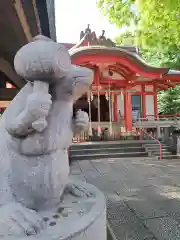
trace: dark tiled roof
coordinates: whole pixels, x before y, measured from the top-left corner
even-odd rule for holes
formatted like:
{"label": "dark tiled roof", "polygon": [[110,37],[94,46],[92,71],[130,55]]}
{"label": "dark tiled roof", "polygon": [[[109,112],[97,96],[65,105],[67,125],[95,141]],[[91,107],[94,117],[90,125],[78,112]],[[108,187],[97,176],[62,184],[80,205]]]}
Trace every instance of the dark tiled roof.
{"label": "dark tiled roof", "polygon": [[139,54],[137,53],[139,52],[137,47],[131,46],[123,46],[119,45],[121,46],[115,46],[117,47],[125,50],[129,52],[135,53]]}
{"label": "dark tiled roof", "polygon": [[[137,47],[133,46],[122,46],[120,45],[115,47],[123,49],[129,52],[138,54],[138,52],[139,52]],[[76,45],[72,43],[60,43],[64,45],[69,49],[71,48]]]}

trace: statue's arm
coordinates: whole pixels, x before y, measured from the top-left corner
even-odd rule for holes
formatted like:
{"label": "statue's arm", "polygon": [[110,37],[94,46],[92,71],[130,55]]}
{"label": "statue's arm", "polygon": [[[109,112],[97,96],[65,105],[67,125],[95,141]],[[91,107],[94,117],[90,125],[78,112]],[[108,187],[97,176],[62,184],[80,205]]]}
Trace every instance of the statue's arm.
{"label": "statue's arm", "polygon": [[84,131],[88,131],[89,122],[89,118],[87,113],[83,111],[79,110],[80,111],[77,111],[74,119],[73,120],[73,135],[74,137]]}
{"label": "statue's arm", "polygon": [[48,116],[49,111],[52,103],[50,94],[33,93],[28,96],[26,105],[24,109],[16,116],[11,119],[6,119],[6,129],[10,135],[17,137],[24,137],[28,135],[33,131],[34,131],[32,127],[32,123],[41,118]]}
{"label": "statue's arm", "polygon": [[10,119],[6,120],[6,129],[9,134],[15,137],[24,137],[31,133],[33,130],[31,126],[32,126],[32,122],[31,118],[32,118],[30,114],[28,113],[27,109],[24,109],[20,114],[13,119]]}

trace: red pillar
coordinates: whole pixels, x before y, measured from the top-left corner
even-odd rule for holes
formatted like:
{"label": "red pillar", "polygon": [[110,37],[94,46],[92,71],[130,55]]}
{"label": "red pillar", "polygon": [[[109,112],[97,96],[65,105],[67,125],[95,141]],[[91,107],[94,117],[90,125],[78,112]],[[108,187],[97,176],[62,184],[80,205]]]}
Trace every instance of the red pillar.
{"label": "red pillar", "polygon": [[132,131],[132,109],[131,98],[131,94],[127,92],[125,92],[124,95],[124,123],[126,131],[128,132]]}
{"label": "red pillar", "polygon": [[113,107],[114,119],[115,122],[119,121],[118,120],[118,111],[117,100],[117,96],[115,93],[113,97],[114,97]]}
{"label": "red pillar", "polygon": [[93,83],[97,86],[101,85],[100,84],[101,73],[99,67],[96,67],[94,71],[94,82]]}
{"label": "red pillar", "polygon": [[158,118],[158,107],[157,94],[157,86],[155,83],[153,87],[154,89],[153,93],[154,91],[154,117],[156,121]]}
{"label": "red pillar", "polygon": [[146,119],[146,105],[145,96],[146,98],[145,93],[145,85],[142,85],[141,87],[141,91],[142,95],[141,93],[142,108],[142,118],[145,119]]}
{"label": "red pillar", "polygon": [[125,91],[123,95],[124,99],[124,126],[126,130],[126,114],[127,116],[126,111],[127,107],[126,104],[127,106],[125,99],[125,94],[126,96]]}

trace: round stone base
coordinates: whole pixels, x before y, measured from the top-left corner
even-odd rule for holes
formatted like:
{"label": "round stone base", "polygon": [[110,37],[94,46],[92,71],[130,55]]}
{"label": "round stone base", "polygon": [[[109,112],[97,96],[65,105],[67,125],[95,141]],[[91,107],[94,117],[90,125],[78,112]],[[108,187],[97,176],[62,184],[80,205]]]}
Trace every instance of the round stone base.
{"label": "round stone base", "polygon": [[85,182],[72,182],[80,189],[84,189],[92,195],[88,196],[79,197],[75,196],[69,192],[65,193],[61,202],[58,208],[52,210],[47,212],[40,212],[41,215],[47,223],[47,227],[44,231],[39,234],[35,236],[30,236],[22,239],[25,240],[37,240],[70,240],[106,240],[106,204],[104,195],[95,187],[89,184],[83,183]]}

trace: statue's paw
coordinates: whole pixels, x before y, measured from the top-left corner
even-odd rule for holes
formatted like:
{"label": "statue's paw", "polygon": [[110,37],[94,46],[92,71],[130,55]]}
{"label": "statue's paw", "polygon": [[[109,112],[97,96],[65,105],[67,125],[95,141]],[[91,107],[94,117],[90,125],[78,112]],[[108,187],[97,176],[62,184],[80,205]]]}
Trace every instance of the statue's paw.
{"label": "statue's paw", "polygon": [[89,118],[87,113],[83,111],[79,110],[80,111],[77,111],[75,120],[75,124],[77,128],[84,130],[88,129],[89,122]]}
{"label": "statue's paw", "polygon": [[52,96],[49,94],[42,93],[38,92],[34,92],[28,96],[27,101],[27,109],[28,113],[29,113],[33,116],[34,120],[35,121],[36,121],[40,118],[43,118],[48,116],[52,103]]}
{"label": "statue's paw", "polygon": [[26,236],[35,235],[45,228],[45,224],[44,222],[38,214],[33,210],[29,209],[18,203],[10,203],[5,205],[0,208],[0,236],[17,236],[15,237]]}
{"label": "statue's paw", "polygon": [[67,185],[67,188],[68,192],[77,197],[92,197],[95,195],[91,192],[90,192],[84,187],[78,184],[70,183]]}

